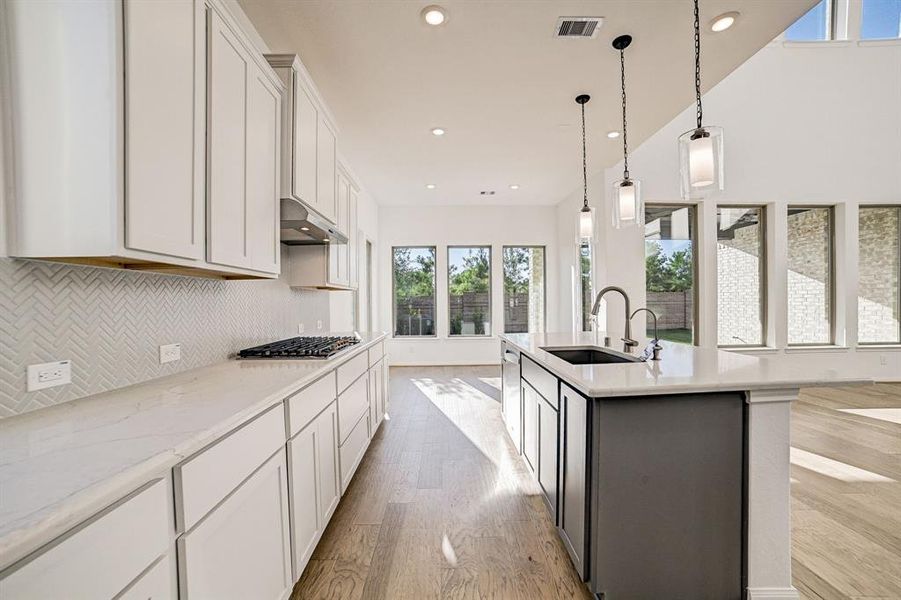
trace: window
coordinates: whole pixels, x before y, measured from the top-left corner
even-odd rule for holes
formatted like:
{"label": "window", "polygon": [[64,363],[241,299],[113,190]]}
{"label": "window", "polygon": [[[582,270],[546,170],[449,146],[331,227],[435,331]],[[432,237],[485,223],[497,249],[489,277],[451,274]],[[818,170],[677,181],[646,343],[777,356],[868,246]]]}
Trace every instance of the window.
{"label": "window", "polygon": [[761,346],[765,344],[764,332],[765,300],[765,228],[763,207],[717,207],[717,256],[718,344],[722,346]]}
{"label": "window", "polygon": [[591,331],[591,312],[593,300],[591,275],[592,261],[592,249],[590,241],[583,241],[579,244],[578,251],[580,278],[581,331]]}
{"label": "window", "polygon": [[831,0],[821,0],[817,4],[789,27],[785,33],[785,39],[789,41],[817,41],[828,40],[832,38],[832,13],[833,9]]}
{"label": "window", "polygon": [[787,219],[788,248],[787,252],[788,338],[788,345],[833,344],[832,316],[833,312],[833,212],[831,208],[815,207],[789,207]]}
{"label": "window", "polygon": [[859,212],[859,276],[858,299],[858,339],[860,344],[901,344],[901,265],[901,206],[890,207],[860,207]]}
{"label": "window", "polygon": [[860,39],[891,39],[901,37],[901,0],[863,0]]}
{"label": "window", "polygon": [[545,247],[503,247],[504,300],[504,333],[518,333],[523,332],[536,333],[545,331]]}
{"label": "window", "polygon": [[436,251],[435,247],[394,247],[393,252],[394,318],[394,336],[435,336],[435,267]]}
{"label": "window", "polygon": [[[695,206],[669,206],[645,205],[646,305],[658,316],[658,330],[661,339],[690,344],[696,341],[695,328],[696,286],[694,257],[695,241]],[[653,331],[653,319],[647,314],[647,331]]]}
{"label": "window", "polygon": [[483,247],[448,247],[448,282],[449,332],[450,336],[474,336],[491,335],[491,247]]}

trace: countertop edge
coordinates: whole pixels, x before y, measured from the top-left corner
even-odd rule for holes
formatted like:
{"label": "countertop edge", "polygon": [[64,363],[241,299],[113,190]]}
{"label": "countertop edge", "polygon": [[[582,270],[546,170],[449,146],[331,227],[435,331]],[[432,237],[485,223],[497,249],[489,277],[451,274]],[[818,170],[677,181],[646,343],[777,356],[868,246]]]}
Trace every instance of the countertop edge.
{"label": "countertop edge", "polygon": [[772,380],[750,383],[697,384],[689,383],[675,383],[659,386],[607,387],[600,390],[586,386],[570,374],[561,371],[542,357],[503,334],[499,334],[500,340],[511,345],[573,389],[588,398],[595,399],[631,397],[650,395],[658,396],[687,394],[692,393],[744,392],[760,390],[795,389],[807,387],[836,387],[848,385],[866,385],[873,384],[874,380],[866,378],[851,378],[839,380],[809,380],[805,381],[785,380]]}
{"label": "countertop edge", "polygon": [[[168,471],[180,462],[219,439],[224,435],[288,398],[346,362],[387,338],[385,332],[332,360],[322,360],[322,369],[281,388],[262,399],[179,445],[153,455],[112,476],[77,492],[53,506],[50,513],[40,521],[23,528],[15,529],[0,537],[0,574],[39,551],[45,546],[138,488],[156,478],[165,477]],[[145,383],[159,383],[160,377]],[[202,370],[220,363],[195,369]]]}

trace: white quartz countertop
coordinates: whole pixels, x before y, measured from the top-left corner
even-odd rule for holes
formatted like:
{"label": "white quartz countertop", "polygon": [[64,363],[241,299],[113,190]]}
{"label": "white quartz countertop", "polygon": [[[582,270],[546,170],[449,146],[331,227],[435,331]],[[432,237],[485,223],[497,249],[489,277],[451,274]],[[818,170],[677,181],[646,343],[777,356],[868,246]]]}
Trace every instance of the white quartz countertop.
{"label": "white quartz countertop", "polygon": [[385,338],[385,333],[363,334],[361,343],[329,360],[234,360],[188,371],[9,418],[0,420],[0,571],[133,490],[165,472],[179,462],[266,409],[278,403],[342,363]]}
{"label": "white quartz countertop", "polygon": [[[542,349],[548,347],[603,345],[604,334],[600,333],[600,344],[595,344],[595,333],[562,333],[522,334],[503,334],[501,338],[514,346],[579,391],[589,397],[613,397],[700,392],[763,390],[837,385],[871,383],[871,380],[847,376],[833,369],[801,367],[790,356],[768,357],[751,356],[720,350],[662,341],[661,360],[655,361],[593,365],[573,365]],[[640,354],[649,340],[639,338],[640,344],[635,353]],[[609,349],[622,352],[623,346],[617,339]]]}

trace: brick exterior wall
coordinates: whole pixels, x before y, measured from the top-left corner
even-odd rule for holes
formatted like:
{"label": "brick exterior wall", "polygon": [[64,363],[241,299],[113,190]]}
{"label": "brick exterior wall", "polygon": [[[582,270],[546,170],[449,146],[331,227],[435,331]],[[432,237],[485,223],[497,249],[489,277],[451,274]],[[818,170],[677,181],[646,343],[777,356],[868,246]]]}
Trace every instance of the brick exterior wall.
{"label": "brick exterior wall", "polygon": [[858,335],[860,342],[899,342],[899,287],[899,272],[901,233],[898,208],[862,208],[860,209],[859,232],[860,248],[859,253]]}
{"label": "brick exterior wall", "polygon": [[763,337],[759,308],[761,299],[762,287],[759,252],[758,227],[749,226],[736,230],[733,240],[718,240],[717,245],[718,299],[718,344],[723,345],[754,344],[762,343]]}
{"label": "brick exterior wall", "polygon": [[829,209],[814,209],[788,215],[788,251],[787,255],[788,269],[787,287],[788,293],[788,344],[811,343],[828,344],[832,342],[830,319],[832,301],[830,289],[831,269],[829,262],[831,238]]}

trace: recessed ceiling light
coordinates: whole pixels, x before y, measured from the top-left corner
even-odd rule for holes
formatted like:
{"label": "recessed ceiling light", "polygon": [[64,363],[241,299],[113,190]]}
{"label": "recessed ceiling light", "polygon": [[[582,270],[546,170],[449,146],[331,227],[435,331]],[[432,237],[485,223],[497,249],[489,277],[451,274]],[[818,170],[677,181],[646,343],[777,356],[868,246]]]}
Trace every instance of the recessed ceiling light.
{"label": "recessed ceiling light", "polygon": [[609,139],[615,139],[619,137],[621,132],[617,131],[610,131],[606,134]]}
{"label": "recessed ceiling light", "polygon": [[308,227],[301,227],[300,230],[303,231],[308,231],[311,229]]}
{"label": "recessed ceiling light", "polygon": [[512,184],[508,187],[512,190],[517,190],[521,187],[517,184]]}
{"label": "recessed ceiling light", "polygon": [[445,134],[445,130],[442,128],[438,127],[431,129],[431,133],[436,136],[442,136]]}
{"label": "recessed ceiling light", "polygon": [[724,13],[714,18],[710,23],[710,29],[714,32],[722,32],[732,27],[739,17],[740,13],[733,11]]}
{"label": "recessed ceiling light", "polygon": [[431,190],[436,188],[436,185],[431,183],[430,184],[426,184],[426,188]]}
{"label": "recessed ceiling light", "polygon": [[447,21],[447,15],[445,9],[436,5],[431,5],[424,8],[421,12],[421,16],[428,25],[435,26],[441,25]]}

